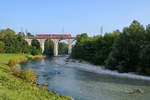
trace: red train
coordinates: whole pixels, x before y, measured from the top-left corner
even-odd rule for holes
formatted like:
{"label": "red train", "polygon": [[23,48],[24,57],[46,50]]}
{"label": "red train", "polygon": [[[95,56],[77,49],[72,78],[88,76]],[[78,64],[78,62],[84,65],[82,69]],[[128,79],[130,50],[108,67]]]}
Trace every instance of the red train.
{"label": "red train", "polygon": [[37,37],[49,37],[47,36],[51,37],[62,36],[68,37],[71,37],[71,34],[36,34]]}

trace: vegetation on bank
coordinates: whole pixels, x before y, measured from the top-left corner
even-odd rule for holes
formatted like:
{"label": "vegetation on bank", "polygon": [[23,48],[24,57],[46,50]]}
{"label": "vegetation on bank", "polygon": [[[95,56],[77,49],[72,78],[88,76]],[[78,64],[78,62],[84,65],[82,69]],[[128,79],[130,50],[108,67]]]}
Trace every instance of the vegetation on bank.
{"label": "vegetation on bank", "polygon": [[124,28],[122,32],[118,31],[118,30],[111,33],[107,33],[103,36],[101,35],[92,37],[88,37],[87,34],[82,34],[77,36],[77,42],[75,46],[73,47],[72,56],[74,58],[78,59],[82,59],[90,62],[96,64],[101,65],[105,65],[105,69],[106,68],[113,70],[117,70],[120,72],[134,72],[138,74],[149,75],[150,75],[150,25],[147,25],[146,28],[138,22],[137,21],[133,21],[130,26]]}
{"label": "vegetation on bank", "polygon": [[[17,35],[12,29],[8,28],[6,29],[4,29],[0,30],[0,53],[17,53],[30,54],[35,55],[43,53],[41,51],[41,50],[40,46],[36,45],[39,44],[35,41],[32,41],[32,45],[30,47],[27,42],[27,40],[26,42],[24,38],[25,34],[21,32],[20,31]],[[29,33],[27,33],[27,36],[33,36]]]}
{"label": "vegetation on bank", "polygon": [[97,65],[101,65],[105,63],[104,62],[107,58],[112,49],[111,46],[112,48],[113,43],[118,36],[119,38],[120,32],[117,30],[112,33],[107,33],[103,36],[101,36],[87,37],[89,36],[85,33],[82,34],[77,36],[77,41],[75,45],[74,45],[72,50],[72,54],[71,56],[76,59],[85,60]]}
{"label": "vegetation on bank", "polygon": [[[25,71],[27,72],[22,71],[21,78],[15,75],[9,70],[9,66],[11,66],[10,61],[13,65],[14,63],[14,62],[10,60],[12,59],[18,62],[21,62],[27,60],[27,58],[31,57],[34,58],[30,55],[24,54],[0,54],[0,100],[73,100],[72,98],[64,96],[57,94],[52,91],[50,91],[45,88],[43,88],[34,84],[32,84],[28,81],[33,80],[28,78],[34,74],[30,71]],[[26,80],[22,79],[22,75],[27,77],[24,79]],[[9,61],[9,65],[8,63]]]}

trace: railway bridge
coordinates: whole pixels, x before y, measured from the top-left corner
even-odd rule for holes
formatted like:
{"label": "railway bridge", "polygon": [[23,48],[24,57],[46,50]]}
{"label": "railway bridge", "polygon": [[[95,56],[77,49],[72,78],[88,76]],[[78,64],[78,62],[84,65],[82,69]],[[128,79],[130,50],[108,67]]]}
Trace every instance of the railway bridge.
{"label": "railway bridge", "polygon": [[51,40],[53,41],[54,47],[54,51],[53,49],[54,55],[54,56],[58,56],[58,44],[60,40],[66,40],[68,43],[68,54],[71,54],[72,50],[72,45],[73,41],[77,38],[76,37],[72,37],[71,34],[36,34],[36,36],[26,37],[25,36],[25,40],[29,43],[27,44],[31,45],[32,40],[38,40],[40,44],[41,49],[42,47],[42,52],[44,52],[44,47],[45,41],[50,39]]}

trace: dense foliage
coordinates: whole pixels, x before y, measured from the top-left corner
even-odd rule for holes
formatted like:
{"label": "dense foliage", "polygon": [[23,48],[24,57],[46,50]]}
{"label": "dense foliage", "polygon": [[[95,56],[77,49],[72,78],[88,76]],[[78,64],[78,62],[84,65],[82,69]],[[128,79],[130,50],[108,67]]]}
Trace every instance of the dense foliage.
{"label": "dense foliage", "polygon": [[150,42],[150,36],[149,38],[150,33],[149,31],[150,27],[148,26],[145,30],[144,28],[139,22],[135,21],[133,21],[133,23],[128,27],[124,28],[122,33],[115,43],[114,43],[112,51],[111,51],[109,56],[105,63],[106,63],[106,68],[111,68],[109,69],[117,70],[120,72],[137,72],[135,73],[150,75],[150,57],[149,59],[150,53],[149,54],[150,50],[149,46]]}
{"label": "dense foliage", "polygon": [[5,46],[4,42],[0,41],[0,53],[4,53],[5,51]]}
{"label": "dense foliage", "polygon": [[68,54],[68,45],[67,44],[63,42],[59,42],[58,47],[58,54],[61,55]]}
{"label": "dense foliage", "polygon": [[107,33],[103,36],[88,37],[87,34],[82,34],[77,37],[77,43],[73,48],[73,50],[72,57],[75,58],[81,59],[92,62],[92,63],[102,65],[100,64],[104,64],[106,68],[114,70],[118,70],[120,72],[135,72],[139,74],[141,74],[150,75],[150,25],[147,26],[146,29],[140,23],[136,21],[133,21],[131,25],[129,27],[125,27],[122,32],[117,31],[119,30],[112,32],[114,33]]}
{"label": "dense foliage", "polygon": [[0,48],[1,46],[0,51],[2,53],[27,53],[29,52],[29,48],[28,44],[24,39],[24,37],[20,34],[14,34],[16,33],[12,30],[8,28],[9,29],[1,30],[0,31]]}
{"label": "dense foliage", "polygon": [[31,50],[31,54],[34,55],[42,54],[42,50],[40,46],[40,44],[38,40],[32,40],[30,50]]}
{"label": "dense foliage", "polygon": [[44,54],[51,56],[53,56],[54,53],[53,52],[54,47],[53,42],[52,40],[46,40],[45,43],[45,49]]}
{"label": "dense foliage", "polygon": [[92,63],[97,64],[104,64],[104,59],[105,61],[108,56],[112,48],[111,47],[116,38],[120,35],[120,32],[117,30],[112,33],[108,33],[103,36],[99,35],[99,36],[90,37],[85,33],[82,34],[77,36],[77,42],[75,46],[73,48],[72,53],[72,57],[75,58],[81,59],[92,62]]}

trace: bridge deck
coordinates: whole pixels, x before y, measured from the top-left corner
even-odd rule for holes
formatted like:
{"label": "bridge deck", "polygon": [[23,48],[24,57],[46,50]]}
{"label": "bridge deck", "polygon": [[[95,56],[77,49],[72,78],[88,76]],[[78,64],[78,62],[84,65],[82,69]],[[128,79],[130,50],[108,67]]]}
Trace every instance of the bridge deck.
{"label": "bridge deck", "polygon": [[53,36],[41,37],[43,36],[39,37],[35,36],[33,37],[24,37],[27,39],[76,39],[76,37],[71,37],[59,36],[61,37],[57,36]]}

